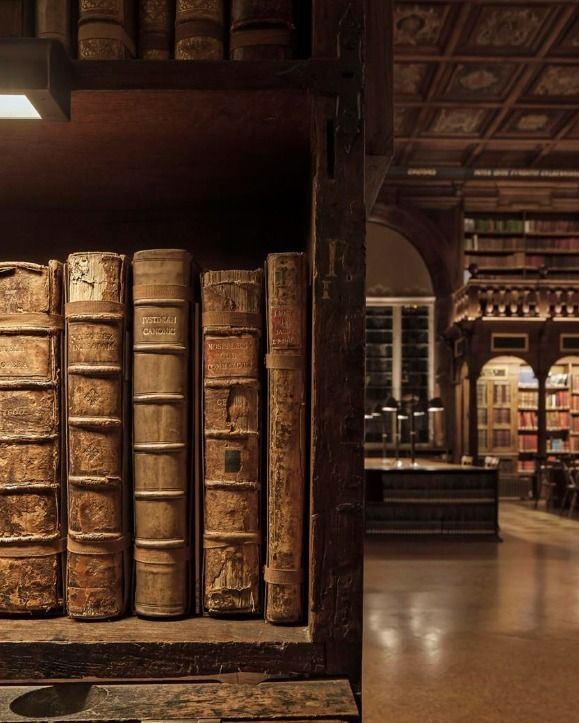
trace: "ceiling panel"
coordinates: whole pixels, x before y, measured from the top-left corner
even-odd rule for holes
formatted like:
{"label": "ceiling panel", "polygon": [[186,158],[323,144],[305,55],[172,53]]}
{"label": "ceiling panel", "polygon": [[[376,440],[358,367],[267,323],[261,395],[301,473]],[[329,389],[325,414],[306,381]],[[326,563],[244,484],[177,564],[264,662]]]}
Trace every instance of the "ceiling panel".
{"label": "ceiling panel", "polygon": [[575,163],[579,167],[579,2],[502,2],[494,0],[412,2],[397,0],[394,10],[394,72],[396,163],[409,164],[431,160],[439,166],[456,166],[458,160],[466,167],[480,167],[492,161],[501,167],[510,162],[521,168],[545,167],[546,163],[564,162],[566,168]]}

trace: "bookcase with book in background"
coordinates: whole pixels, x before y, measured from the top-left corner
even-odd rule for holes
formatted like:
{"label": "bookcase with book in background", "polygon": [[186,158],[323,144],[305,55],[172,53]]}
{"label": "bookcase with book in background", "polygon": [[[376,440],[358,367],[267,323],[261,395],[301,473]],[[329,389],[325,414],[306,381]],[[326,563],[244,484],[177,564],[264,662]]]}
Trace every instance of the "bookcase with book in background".
{"label": "bookcase with book in background", "polygon": [[[127,60],[148,44],[138,40],[142,22],[131,30],[123,14],[95,21],[93,37],[74,12],[65,18],[70,24],[71,119],[63,123],[3,123],[0,139],[4,260],[42,264],[74,254],[133,254],[144,249],[184,249],[203,270],[236,269],[243,273],[262,268],[268,255],[283,252],[306,253],[312,300],[305,307],[311,343],[307,356],[310,384],[303,424],[307,442],[307,512],[303,558],[304,611],[297,623],[283,626],[266,623],[262,613],[241,617],[190,616],[164,621],[130,615],[88,623],[61,616],[2,618],[0,641],[0,707],[7,720],[69,714],[92,720],[203,718],[261,720],[288,717],[358,720],[361,671],[361,603],[363,515],[364,201],[364,121],[361,113],[364,2],[316,0],[301,4],[295,39],[298,59],[289,59],[288,25],[249,28],[262,31],[234,45],[237,49],[264,46],[263,52],[242,50],[223,60],[233,45],[225,32],[208,22],[185,22],[186,30],[223,40],[223,52],[202,62],[173,60],[171,49],[159,60]],[[115,436],[130,433],[117,384],[127,383],[130,360],[112,356],[118,334],[118,306],[124,299],[107,296],[104,307],[93,297],[68,298],[67,325],[96,324],[104,325],[90,357],[74,357],[81,345],[68,343],[68,394],[80,404],[68,428]],[[148,404],[164,404],[166,418],[179,418],[180,391],[166,388],[157,400],[146,387],[136,388],[140,416],[132,421],[143,454],[155,453],[155,428]],[[155,531],[145,525],[155,479],[141,478],[143,535],[137,541],[139,564],[150,569],[161,551],[145,545]],[[171,284],[150,298],[143,289],[134,302],[171,308],[180,298]],[[88,518],[79,507],[76,555],[100,555],[100,540],[81,539]],[[33,4],[21,0],[21,28],[0,35],[34,36]],[[369,32],[387,33],[384,6],[368,2]],[[109,48],[111,55],[91,60],[73,59],[81,39],[91,48]],[[119,540],[109,537],[113,557],[124,548],[125,522],[119,521]],[[274,348],[269,372],[271,385],[285,362]],[[83,557],[69,580],[92,574]],[[85,386],[91,374],[102,380],[102,394]],[[49,439],[56,435],[48,417],[38,426]],[[147,366],[147,338],[134,348]],[[213,321],[219,328],[228,309],[214,309]],[[233,448],[226,464],[239,465],[240,456]],[[180,350],[172,348],[165,363],[174,365]],[[200,455],[198,436],[190,439],[195,454]],[[184,560],[176,543],[173,565]],[[250,26],[241,16],[234,32]],[[167,500],[182,491],[160,490]],[[76,8],[76,4],[52,3],[52,7]],[[71,278],[85,274],[83,261]],[[56,322],[46,337],[56,339]],[[87,415],[90,403],[102,411]],[[170,19],[172,40],[179,34]],[[204,41],[187,43],[199,49]]]}
{"label": "bookcase with book in background", "polygon": [[576,276],[579,272],[579,220],[576,215],[559,216],[555,217],[527,212],[517,214],[469,215],[464,218],[465,250],[465,267],[478,275],[514,275],[535,276],[540,273],[558,276]]}

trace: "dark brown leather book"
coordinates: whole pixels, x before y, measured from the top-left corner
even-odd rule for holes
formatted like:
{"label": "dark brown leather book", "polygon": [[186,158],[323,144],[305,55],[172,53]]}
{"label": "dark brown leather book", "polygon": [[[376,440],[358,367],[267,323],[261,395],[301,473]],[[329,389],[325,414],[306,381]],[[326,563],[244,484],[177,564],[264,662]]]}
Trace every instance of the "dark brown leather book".
{"label": "dark brown leather book", "polygon": [[175,0],[139,0],[139,57],[148,60],[163,60],[171,58],[173,46],[173,33],[175,13]]}
{"label": "dark brown leather book", "polygon": [[59,41],[69,53],[71,49],[71,0],[37,0],[36,7],[36,36],[40,38]]}
{"label": "dark brown leather book", "polygon": [[0,5],[0,37],[25,37],[32,36],[34,32],[34,7],[33,0],[1,0]]}
{"label": "dark brown leather book", "polygon": [[204,416],[204,608],[210,614],[257,613],[260,609],[260,448],[259,444],[260,340],[262,324],[262,299],[263,271],[208,271],[202,275],[202,301]]}
{"label": "dark brown leather book", "polygon": [[295,25],[295,12],[293,0],[232,0],[231,5],[230,50],[230,57],[234,60],[282,60],[293,57]]}
{"label": "dark brown leather book", "polygon": [[78,253],[69,255],[67,265],[67,302],[65,307],[67,352],[68,508],[67,607],[70,617],[100,619],[119,616],[125,611],[128,588],[128,540],[127,458],[124,450],[126,414],[125,374],[126,298],[127,289],[125,257],[112,253]]}
{"label": "dark brown leather book", "polygon": [[192,477],[189,439],[190,349],[191,255],[184,250],[151,250],[136,253],[133,260],[134,342],[133,392],[133,430],[135,517],[135,612],[142,615],[163,617],[178,616],[187,613],[190,599],[189,506]]}
{"label": "dark brown leather book", "polygon": [[62,264],[52,260],[47,267],[31,263],[0,263],[0,613],[39,613],[61,609],[63,604],[62,567],[63,529],[60,441],[60,371],[62,328]]}
{"label": "dark brown leather book", "polygon": [[292,623],[301,621],[303,613],[303,577],[304,504],[306,481],[306,440],[305,433],[307,313],[308,286],[306,256],[301,253],[282,253],[268,255],[266,267],[267,285],[267,348],[266,365],[268,372],[268,462],[267,469],[268,491],[267,505],[268,515],[267,558],[265,569],[266,595],[265,618],[272,623]]}
{"label": "dark brown leather book", "polygon": [[224,58],[224,36],[225,32],[224,19],[224,0],[176,0],[175,51],[175,58],[186,60],[219,60]]}
{"label": "dark brown leather book", "polygon": [[78,58],[85,60],[122,60],[136,57],[135,38],[135,0],[79,0],[78,43]]}

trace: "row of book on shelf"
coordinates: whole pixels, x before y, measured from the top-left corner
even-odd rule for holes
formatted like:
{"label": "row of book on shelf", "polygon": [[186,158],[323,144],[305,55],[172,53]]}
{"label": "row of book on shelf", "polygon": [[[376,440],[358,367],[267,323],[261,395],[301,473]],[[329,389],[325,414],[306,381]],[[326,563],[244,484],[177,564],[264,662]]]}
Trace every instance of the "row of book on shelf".
{"label": "row of book on shelf", "polygon": [[579,220],[558,218],[554,219],[526,219],[511,217],[492,217],[464,217],[464,231],[468,233],[521,233],[525,234],[540,233],[579,233]]}
{"label": "row of book on shelf", "polygon": [[[214,615],[263,614],[272,623],[301,622],[303,615],[304,502],[306,487],[306,331],[308,284],[305,255],[298,253],[270,254],[263,270],[230,270],[198,272],[188,251],[167,249],[136,252],[131,265],[125,256],[112,253],[73,253],[65,265],[0,262],[0,613],[66,612],[75,619],[115,618],[131,610],[142,616],[172,617],[201,612]],[[262,414],[262,377],[267,377],[266,413]],[[267,354],[262,355],[262,334],[266,330]],[[267,481],[267,495],[261,495],[261,478]]]}
{"label": "row of book on shelf", "polygon": [[579,242],[576,254],[552,256],[547,253],[542,254],[519,252],[515,252],[498,256],[490,254],[477,255],[474,263],[477,267],[483,268],[512,269],[526,267],[532,269],[539,269],[545,266],[558,269],[567,269],[572,270],[577,268],[578,264],[577,256],[579,256]]}
{"label": "row of book on shelf", "polygon": [[[85,60],[120,59],[138,58],[152,60],[176,59],[193,60],[218,60],[228,57],[233,60],[282,59],[293,57],[298,6],[295,0],[154,0],[35,0],[34,26],[26,29],[40,38],[60,41],[69,53]],[[0,24],[0,37],[4,33]]]}
{"label": "row of book on shelf", "polygon": [[[465,251],[487,252],[491,254],[498,251],[514,254],[518,252],[532,255],[535,251],[547,255],[551,252],[572,251],[579,253],[579,232],[576,237],[572,236],[544,238],[540,237],[530,240],[523,237],[480,237],[476,234],[466,237]],[[491,258],[496,259],[496,255]]]}

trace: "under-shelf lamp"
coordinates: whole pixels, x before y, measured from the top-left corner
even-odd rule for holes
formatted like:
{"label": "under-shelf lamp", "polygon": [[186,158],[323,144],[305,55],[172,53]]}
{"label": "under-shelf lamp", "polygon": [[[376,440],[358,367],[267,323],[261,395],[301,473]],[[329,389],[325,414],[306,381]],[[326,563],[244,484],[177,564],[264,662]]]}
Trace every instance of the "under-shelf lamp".
{"label": "under-shelf lamp", "polygon": [[396,412],[399,408],[399,404],[397,400],[393,397],[389,396],[382,407],[382,411],[387,412]]}
{"label": "under-shelf lamp", "polygon": [[30,38],[2,38],[0,42],[0,120],[27,120],[68,121],[70,116],[71,76],[70,62],[65,50],[59,42]]}
{"label": "under-shelf lamp", "polygon": [[436,413],[444,411],[444,405],[442,399],[439,397],[434,397],[429,401],[428,406],[428,412],[432,413]]}

